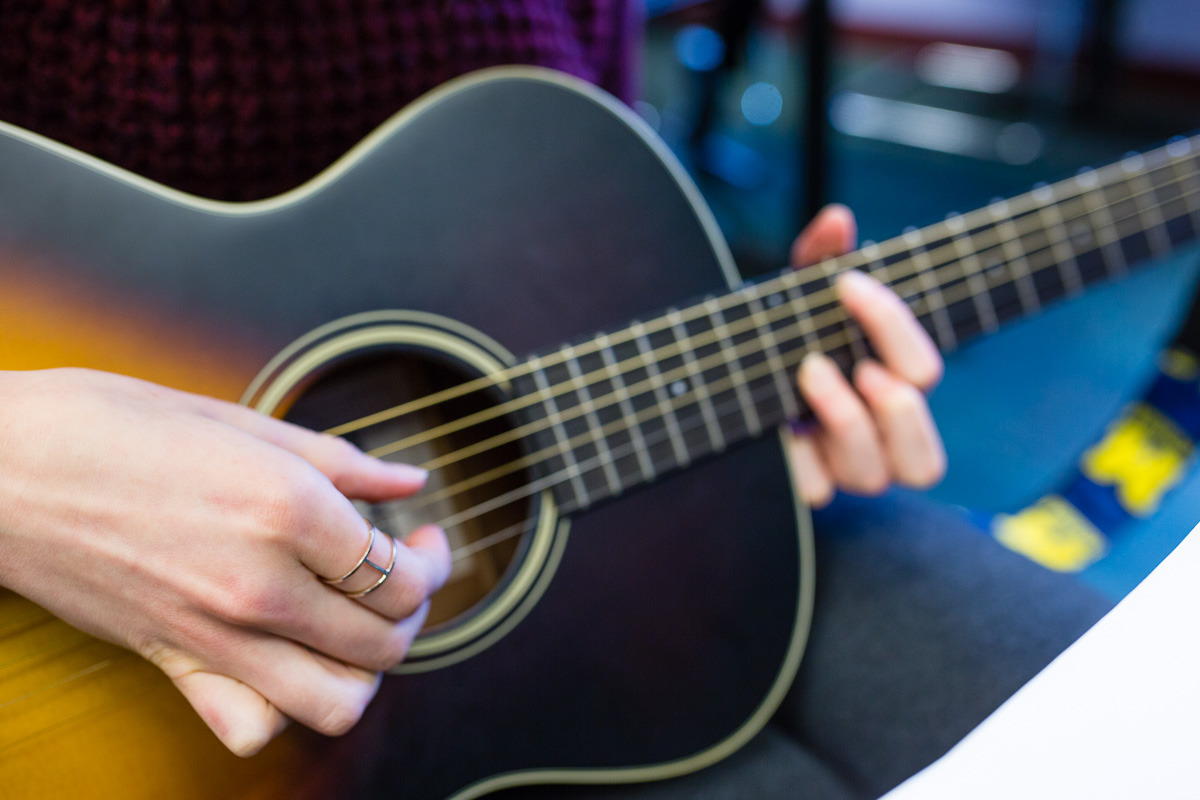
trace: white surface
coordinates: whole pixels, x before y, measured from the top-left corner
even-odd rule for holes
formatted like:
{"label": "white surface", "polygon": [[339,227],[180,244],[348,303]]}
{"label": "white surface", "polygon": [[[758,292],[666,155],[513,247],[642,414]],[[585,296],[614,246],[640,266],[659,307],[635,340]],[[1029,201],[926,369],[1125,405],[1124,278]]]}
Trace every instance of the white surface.
{"label": "white surface", "polygon": [[1200,798],[1200,534],[1194,529],[1167,559],[1118,606],[940,760],[887,795],[885,800],[972,800],[1146,798],[1161,800]]}

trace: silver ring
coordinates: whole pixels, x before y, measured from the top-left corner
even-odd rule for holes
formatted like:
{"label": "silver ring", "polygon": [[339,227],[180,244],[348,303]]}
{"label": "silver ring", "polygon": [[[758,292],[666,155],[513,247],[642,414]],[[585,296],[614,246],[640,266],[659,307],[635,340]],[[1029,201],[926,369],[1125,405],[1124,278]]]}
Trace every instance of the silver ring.
{"label": "silver ring", "polygon": [[[321,578],[323,582],[330,585],[337,585],[345,582],[357,573],[364,565],[372,568],[380,573],[378,580],[370,586],[362,590],[351,592],[344,592],[347,597],[356,598],[364,596],[381,586],[390,574],[396,562],[398,550],[396,540],[388,534],[381,531],[368,520],[364,519],[369,529],[369,539],[365,552],[352,569],[340,577],[331,579]],[[391,544],[391,557],[386,567],[369,560],[377,532],[388,538]]]}

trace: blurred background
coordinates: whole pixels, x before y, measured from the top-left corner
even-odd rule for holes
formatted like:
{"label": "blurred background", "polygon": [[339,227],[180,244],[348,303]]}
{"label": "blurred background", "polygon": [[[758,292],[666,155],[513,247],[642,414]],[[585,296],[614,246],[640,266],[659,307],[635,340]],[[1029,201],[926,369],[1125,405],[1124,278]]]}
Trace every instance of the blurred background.
{"label": "blurred background", "polygon": [[[647,0],[648,27],[639,113],[658,131],[692,173],[713,208],[745,275],[784,266],[793,236],[821,203],[839,201],[856,210],[862,239],[882,241],[902,232],[1060,178],[1200,129],[1200,2],[1191,0]],[[1155,358],[1185,311],[1197,279],[1199,256],[1191,249],[950,354],[946,378],[931,399],[951,456],[948,478],[933,492],[939,499],[975,510],[1012,513],[1054,489],[1127,403],[1140,395],[1155,372]],[[1155,514],[1120,531],[1107,556],[1081,573],[1079,578],[1118,598],[1138,583],[1200,519],[1200,470],[1192,468]]]}

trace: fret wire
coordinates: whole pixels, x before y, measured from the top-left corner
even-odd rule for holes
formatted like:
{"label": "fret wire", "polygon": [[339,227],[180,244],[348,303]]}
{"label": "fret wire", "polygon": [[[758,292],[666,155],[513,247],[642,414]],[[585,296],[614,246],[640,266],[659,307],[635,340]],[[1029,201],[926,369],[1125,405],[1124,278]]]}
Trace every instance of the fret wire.
{"label": "fret wire", "polygon": [[[589,427],[598,431],[602,426],[592,397],[577,359],[573,356],[567,359],[566,365],[571,378],[570,383],[580,400]],[[605,481],[612,495],[618,495],[623,490],[606,437],[596,437],[597,454],[600,458]],[[571,345],[567,349],[572,352],[575,346]]]}
{"label": "fret wire", "polygon": [[[1038,267],[1036,271],[1040,271],[1048,269],[1052,269],[1056,267],[1056,262],[1051,261],[1046,264]],[[723,378],[724,382],[732,382],[732,373],[724,379]],[[761,367],[766,366],[770,366],[763,362],[758,365],[759,369],[755,372],[761,371]],[[834,343],[826,341],[822,342],[822,346],[830,346]],[[1050,249],[1047,247],[1043,247],[1045,248],[1040,248],[1038,252],[1045,252]],[[797,333],[797,338],[803,338],[802,334]],[[839,336],[836,332],[831,338],[835,338]],[[798,347],[796,350],[790,351],[795,354],[799,349]],[[487,508],[483,511],[478,513],[486,513]],[[631,438],[631,442],[628,446],[633,446]],[[955,302],[956,301],[961,298],[955,298]],[[739,408],[741,404],[739,400]],[[790,361],[793,359],[786,359]],[[1123,219],[1119,221],[1125,221]],[[701,417],[703,415],[697,415]],[[490,506],[493,508],[496,506]],[[920,300],[917,301],[919,304]],[[540,488],[537,490],[540,491]],[[798,359],[795,360],[798,361]]]}
{"label": "fret wire", "polygon": [[[714,411],[712,395],[708,391],[703,375],[703,371],[699,369],[694,350],[685,346],[681,351],[685,367],[690,376],[689,384],[695,387],[699,400],[698,404],[701,410],[710,444],[714,452],[721,452],[725,447],[725,440]],[[678,309],[671,309],[667,316],[671,323],[673,332],[677,340],[685,341],[689,338],[686,327]]]}
{"label": "fret wire", "polygon": [[[953,349],[958,342],[946,308],[945,300],[941,288],[931,270],[931,261],[923,245],[918,230],[904,235],[911,254],[911,259],[916,267],[916,272],[933,324],[935,336],[941,349],[945,351]],[[931,303],[931,297],[936,300],[936,304]]]}
{"label": "fret wire", "polygon": [[1015,284],[1025,313],[1034,313],[1040,310],[1041,304],[1036,287],[1032,280],[1021,235],[1016,229],[1014,219],[1007,214],[1008,205],[1005,200],[990,204],[989,209],[997,223],[997,228],[1005,238],[1001,245],[1002,251],[1005,255],[1008,269],[1015,277]]}
{"label": "fret wire", "polygon": [[[1131,187],[1135,185],[1145,187],[1136,192],[1131,192],[1133,202],[1138,209],[1146,234],[1147,241],[1154,257],[1163,257],[1173,250],[1166,227],[1166,222],[1157,203],[1154,184],[1144,172],[1145,160],[1141,155],[1124,158],[1121,163],[1128,176],[1127,181]],[[1151,202],[1147,205],[1146,198],[1147,192]],[[1147,225],[1147,217],[1151,218]]]}
{"label": "fret wire", "polygon": [[646,338],[645,327],[640,321],[631,326],[638,351],[643,354],[645,368],[650,382],[652,393],[655,397],[660,414],[669,433],[669,443],[679,465],[686,466],[691,460],[683,441],[683,437],[673,410],[670,406],[665,382],[659,369],[657,360],[648,357],[653,350]]}
{"label": "fret wire", "polygon": [[977,250],[966,246],[965,237],[971,237],[960,214],[947,221],[947,227],[951,232],[951,241],[959,255],[960,265],[964,262],[971,268],[963,267],[962,271],[967,274],[966,281],[983,332],[993,332],[999,328],[999,322],[990,292],[983,277],[982,263]]}
{"label": "fret wire", "polygon": [[1077,259],[1077,254],[1071,246],[1069,236],[1052,186],[1047,185],[1034,190],[1033,196],[1039,200],[1038,214],[1052,247],[1063,284],[1069,295],[1076,294],[1083,290],[1085,283]]}
{"label": "fret wire", "polygon": [[[572,437],[568,437],[563,422],[563,418],[557,402],[558,395],[550,394],[550,386],[542,369],[539,365],[532,372],[533,379],[538,388],[538,394],[543,408],[547,410],[554,437],[561,446],[560,455],[570,476],[570,482],[576,496],[583,499],[586,505],[588,492],[584,484],[572,449],[564,445]],[[534,361],[541,362],[536,357]]]}
{"label": "fret wire", "polygon": [[[426,407],[430,404],[459,396],[463,393],[491,388],[496,381],[510,379],[522,374],[520,370],[527,369],[527,365],[523,364],[506,370],[500,375],[477,379],[418,400],[408,402],[327,430],[332,435],[340,435],[399,416],[400,414]],[[1167,147],[1151,152],[1156,156],[1165,150],[1170,157],[1166,164],[1154,167],[1152,171],[1175,166],[1193,146],[1191,140],[1172,141]],[[860,256],[853,253],[838,260],[838,264],[850,269]],[[1010,202],[1014,207],[1029,201],[1027,194],[1012,199]],[[1095,172],[1104,181],[1106,175],[1114,170],[1115,164]],[[982,210],[967,216],[973,218],[986,212]],[[1061,181],[1055,186],[1064,186],[1069,182]],[[940,226],[934,225],[925,230],[932,231]]]}
{"label": "fret wire", "polygon": [[[1092,229],[1103,253],[1107,253],[1110,257],[1104,259],[1105,266],[1111,276],[1118,277],[1127,273],[1128,265],[1118,239],[1113,236],[1112,228],[1114,224],[1108,210],[1107,203],[1102,191],[1103,187],[1095,177],[1095,171],[1089,171],[1077,176],[1076,181],[1087,190],[1082,195]],[[1117,269],[1115,275],[1111,268],[1115,262]],[[1095,203],[1098,194],[1100,198],[1100,204]],[[1095,220],[1099,217],[1099,225]],[[1110,256],[1115,253],[1115,259]]]}
{"label": "fret wire", "polygon": [[[739,417],[743,414],[740,402],[734,398],[715,404],[714,409],[719,418],[724,417]],[[680,419],[681,430],[685,433],[695,428],[701,427],[706,424],[701,413],[693,413]],[[666,435],[665,429],[660,429],[648,437],[650,445],[659,444],[658,439]],[[547,488],[553,488],[549,485],[537,485],[531,488],[531,493],[539,492]],[[665,463],[657,466],[663,472],[670,470],[676,465]],[[595,469],[596,465],[584,462],[582,466],[586,469]],[[618,446],[616,453],[617,457],[621,457],[620,449],[629,445]],[[751,400],[756,403],[759,398],[752,392]],[[573,510],[569,505],[562,510],[566,513]],[[510,499],[508,502],[516,502],[524,497]]]}
{"label": "fret wire", "polygon": [[[385,447],[383,448],[377,448],[371,451],[374,456],[386,455],[399,449],[398,447]],[[781,285],[787,285],[786,277],[790,276],[784,276],[779,278],[774,279],[769,283],[778,283]],[[1154,168],[1154,172],[1155,171],[1163,169],[1169,165],[1164,164]],[[855,256],[860,258],[868,254],[862,253],[858,254],[850,254],[851,256]],[[954,266],[949,262],[943,262],[942,267],[949,266]],[[978,216],[978,214],[983,212],[975,212],[974,214],[968,216]],[[1060,184],[1055,184],[1058,186],[1064,185],[1064,182],[1060,182]],[[1073,200],[1077,200],[1078,196],[1071,198]],[[938,251],[939,252],[946,248],[939,248]],[[1177,163],[1177,160],[1171,162],[1171,164]],[[811,272],[814,270],[810,269],[805,272]],[[825,267],[827,264],[823,264],[819,266]],[[378,417],[381,415],[371,415],[374,417]],[[438,396],[445,393],[440,393],[434,396]],[[932,256],[934,251],[929,251]],[[1024,198],[1020,197],[1016,199],[1020,200]],[[1063,203],[1064,205],[1066,201],[1064,199]],[[896,285],[892,288],[898,288]],[[941,271],[941,267],[939,267],[939,271]],[[692,313],[700,313],[696,311]],[[510,372],[514,372],[511,369]],[[432,431],[428,433],[432,433]],[[826,262],[831,263],[833,262]]]}
{"label": "fret wire", "polygon": [[[597,339],[600,343],[600,353],[605,366],[605,373],[613,387],[618,400],[618,404],[624,418],[629,419],[635,416],[631,397],[620,372],[615,369],[615,357],[607,334],[601,334]],[[652,481],[656,475],[649,452],[649,447],[639,426],[633,425],[628,428],[636,457],[645,482]]]}
{"label": "fret wire", "polygon": [[775,383],[778,395],[788,418],[795,418],[800,412],[784,367],[776,334],[769,321],[765,320],[765,309],[755,286],[751,285],[746,289],[751,315],[760,339],[766,342],[766,357],[772,368],[772,376]]}
{"label": "fret wire", "polygon": [[[852,330],[846,338],[853,339],[854,333]],[[781,278],[776,280],[781,282],[784,286],[788,283]],[[902,292],[902,288],[898,285],[892,287]],[[807,285],[813,285],[818,281],[808,281]],[[823,276],[819,276],[821,281],[827,281],[827,278]],[[957,265],[948,263],[947,267],[952,268]],[[817,292],[818,295],[829,293],[823,290],[821,292]],[[958,266],[961,272],[962,268],[960,263]],[[813,321],[815,327],[815,318]],[[377,451],[371,451],[374,453]]]}
{"label": "fret wire", "polygon": [[[1196,155],[1189,159],[1181,158],[1173,159],[1170,163],[1172,176],[1179,176],[1176,181],[1181,186],[1180,193],[1186,208],[1190,209],[1190,220],[1194,236],[1200,236],[1200,201],[1195,193],[1189,192],[1187,188],[1188,180],[1193,181],[1200,185],[1200,166]],[[1180,176],[1180,167],[1187,159],[1192,161],[1197,165],[1189,172],[1185,172]]]}
{"label": "fret wire", "polygon": [[743,379],[734,381],[734,391],[743,409],[748,429],[752,435],[757,435],[762,429],[758,416],[757,411],[752,402],[748,402],[747,392],[744,375],[739,359],[735,356],[730,360],[729,354],[732,349],[732,339],[722,310],[713,298],[709,298],[704,305],[708,309],[710,318],[714,319],[717,324],[713,327],[717,334],[717,340],[726,364],[731,376],[736,372],[743,375]]}
{"label": "fret wire", "polygon": [[[815,328],[818,322],[827,318],[833,319],[832,327],[839,330],[841,334],[840,340],[845,344],[852,340],[853,333],[849,330],[841,329],[840,322],[846,318],[844,312],[841,307],[832,303],[828,304],[828,310],[823,312],[805,313],[808,306],[807,300],[810,298],[806,295],[802,295],[798,301],[799,305],[799,309],[792,309],[793,313],[799,313],[801,319]],[[709,358],[701,360],[701,365],[705,361],[711,360],[715,361],[727,356],[720,352]],[[920,317],[919,303],[914,305],[914,310]],[[1006,281],[998,285],[1008,285],[1012,282]],[[432,468],[436,460],[428,465],[428,468]],[[985,277],[991,277],[991,274],[985,272]],[[1038,252],[1048,248],[1039,248]],[[897,285],[896,290],[903,290]],[[828,280],[822,276],[821,281]],[[1125,221],[1126,217],[1119,221]],[[811,285],[816,281],[808,283]],[[825,327],[823,322],[821,328]],[[1005,267],[1002,263],[1000,266]],[[960,269],[962,265],[958,265]],[[820,335],[824,338],[824,334]]]}

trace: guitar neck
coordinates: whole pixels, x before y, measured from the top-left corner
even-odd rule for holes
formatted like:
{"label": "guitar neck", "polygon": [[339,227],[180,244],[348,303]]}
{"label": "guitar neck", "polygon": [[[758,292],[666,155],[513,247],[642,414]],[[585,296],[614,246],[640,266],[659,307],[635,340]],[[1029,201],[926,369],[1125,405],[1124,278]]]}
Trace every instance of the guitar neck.
{"label": "guitar neck", "polygon": [[664,315],[530,357],[516,386],[528,399],[536,431],[530,442],[543,466],[543,481],[566,511],[583,508],[808,413],[794,386],[793,371],[807,352],[823,351],[846,369],[870,352],[862,333],[837,302],[832,283],[839,272],[858,268],[890,286],[908,305],[942,351],[949,351],[1101,280],[1122,276],[1135,266],[1167,254],[1200,236],[1200,137],[1174,140],[1168,145],[986,207],[798,271],[786,270],[764,281],[668,310]]}

